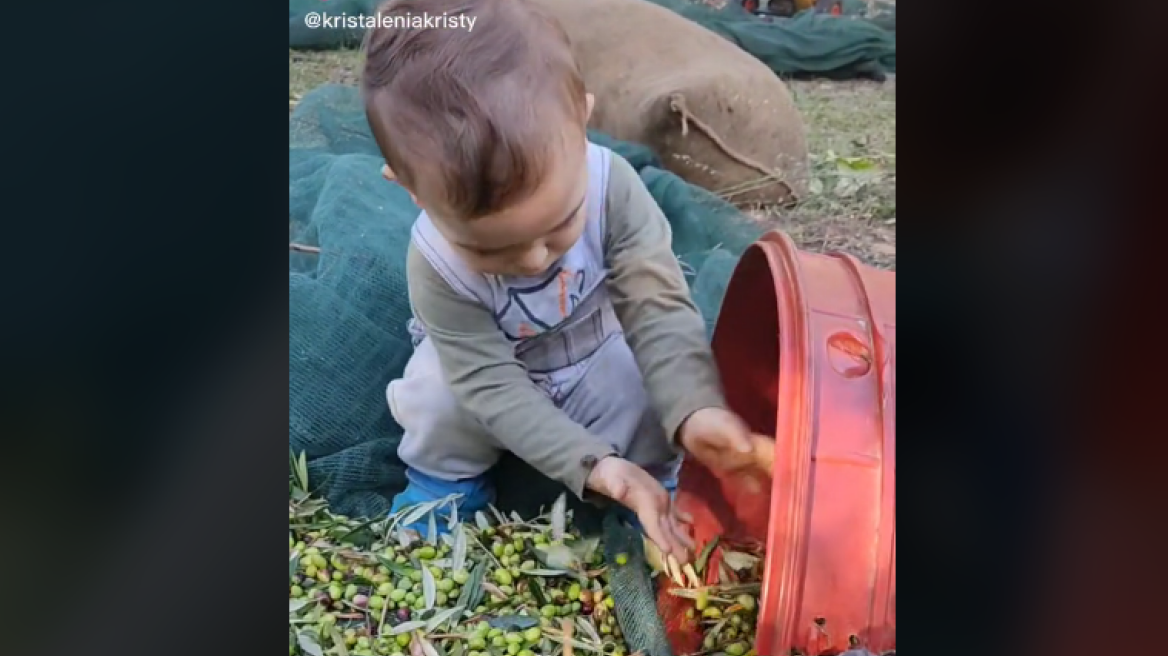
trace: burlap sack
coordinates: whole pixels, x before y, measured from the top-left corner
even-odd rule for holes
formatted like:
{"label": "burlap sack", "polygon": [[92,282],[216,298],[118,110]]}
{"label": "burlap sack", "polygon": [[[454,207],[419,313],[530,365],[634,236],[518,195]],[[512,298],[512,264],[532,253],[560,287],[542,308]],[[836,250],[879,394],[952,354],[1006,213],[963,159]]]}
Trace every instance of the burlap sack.
{"label": "burlap sack", "polygon": [[804,195],[806,187],[807,154],[803,122],[784,83],[765,65],[729,41],[667,9],[643,0],[532,0],[556,15],[570,36],[577,57],[582,66],[588,91],[597,97],[590,127],[617,138],[641,143],[655,150],[667,168],[690,182],[725,196],[731,203],[782,202]]}

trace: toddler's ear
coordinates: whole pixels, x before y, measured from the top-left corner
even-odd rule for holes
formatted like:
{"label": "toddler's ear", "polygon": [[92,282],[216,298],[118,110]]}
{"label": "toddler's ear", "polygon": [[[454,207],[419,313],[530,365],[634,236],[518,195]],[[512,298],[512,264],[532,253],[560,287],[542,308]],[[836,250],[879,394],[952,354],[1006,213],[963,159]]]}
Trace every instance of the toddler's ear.
{"label": "toddler's ear", "polygon": [[594,107],[595,99],[593,95],[594,94],[586,93],[586,121],[590,120],[591,115]]}
{"label": "toddler's ear", "polygon": [[[405,188],[397,179],[392,169],[386,164],[384,164],[381,169],[382,176],[388,181],[396,183],[404,189]],[[417,198],[411,190],[407,189],[406,190],[409,194],[412,201],[416,206],[418,203]]]}

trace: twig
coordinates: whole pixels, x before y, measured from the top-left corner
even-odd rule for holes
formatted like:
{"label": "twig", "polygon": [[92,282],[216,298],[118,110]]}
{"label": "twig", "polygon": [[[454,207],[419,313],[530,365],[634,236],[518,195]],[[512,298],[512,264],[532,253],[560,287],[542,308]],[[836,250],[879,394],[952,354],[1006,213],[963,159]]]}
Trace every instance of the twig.
{"label": "twig", "polygon": [[320,247],[306,245],[293,242],[294,243],[290,243],[290,250],[300,252],[319,254],[321,251]]}
{"label": "twig", "polygon": [[574,656],[574,649],[572,643],[572,639],[574,631],[574,623],[572,620],[564,618],[561,622],[561,624],[565,640],[563,644],[563,652],[564,656]]}

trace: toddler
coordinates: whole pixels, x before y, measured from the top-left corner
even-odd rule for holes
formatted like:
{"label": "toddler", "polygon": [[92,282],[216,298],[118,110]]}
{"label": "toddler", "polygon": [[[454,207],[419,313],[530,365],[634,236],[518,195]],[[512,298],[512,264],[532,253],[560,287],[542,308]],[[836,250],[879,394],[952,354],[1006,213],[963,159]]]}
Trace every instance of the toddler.
{"label": "toddler", "polygon": [[368,121],[386,163],[384,175],[404,187],[422,211],[413,227],[406,265],[416,347],[402,377],[388,384],[387,399],[392,415],[405,431],[398,453],[408,468],[409,487],[394,500],[394,510],[458,493],[463,517],[483,508],[494,498],[484,475],[506,449],[585,499],[598,493],[633,511],[648,536],[666,552],[685,559],[690,542],[670,503],[683,450],[720,470],[750,467],[754,438],[739,418],[726,410],[704,327],[671,248],[670,226],[629,162],[586,139],[586,126],[593,107],[565,33],[555,21],[524,0],[390,0],[380,9],[380,16],[463,15],[473,19],[473,29],[404,29],[384,20],[367,36],[362,90]]}

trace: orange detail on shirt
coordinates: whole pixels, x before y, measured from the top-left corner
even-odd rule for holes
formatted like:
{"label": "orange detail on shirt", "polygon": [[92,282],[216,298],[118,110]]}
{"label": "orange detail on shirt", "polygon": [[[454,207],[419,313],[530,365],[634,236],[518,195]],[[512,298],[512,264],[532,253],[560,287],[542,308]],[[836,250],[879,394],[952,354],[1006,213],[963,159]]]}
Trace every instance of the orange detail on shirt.
{"label": "orange detail on shirt", "polygon": [[568,314],[567,303],[567,296],[569,272],[566,270],[561,270],[559,276],[559,307],[561,314],[561,318],[566,318]]}
{"label": "orange detail on shirt", "polygon": [[537,333],[530,324],[524,322],[519,325],[519,337],[529,337],[533,336]]}

